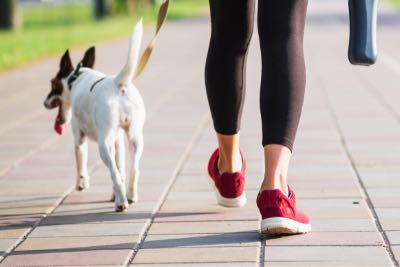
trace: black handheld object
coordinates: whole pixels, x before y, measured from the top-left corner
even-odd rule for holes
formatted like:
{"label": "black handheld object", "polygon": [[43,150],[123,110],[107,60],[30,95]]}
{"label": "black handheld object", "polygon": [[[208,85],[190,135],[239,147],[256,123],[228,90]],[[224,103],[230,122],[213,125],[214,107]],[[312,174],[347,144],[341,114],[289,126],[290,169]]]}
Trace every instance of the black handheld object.
{"label": "black handheld object", "polygon": [[368,66],[374,64],[376,61],[377,56],[376,39],[377,10],[378,4],[378,0],[349,0],[348,4],[349,8],[350,26],[350,33],[348,53],[348,57],[351,64]]}

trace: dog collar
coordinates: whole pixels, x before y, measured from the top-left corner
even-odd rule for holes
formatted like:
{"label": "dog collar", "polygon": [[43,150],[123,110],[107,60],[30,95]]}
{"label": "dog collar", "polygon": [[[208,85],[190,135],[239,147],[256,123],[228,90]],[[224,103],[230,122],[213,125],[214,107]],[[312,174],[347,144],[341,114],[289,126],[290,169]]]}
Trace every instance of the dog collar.
{"label": "dog collar", "polygon": [[72,87],[72,83],[77,79],[82,72],[80,72],[80,69],[82,66],[83,65],[81,61],[77,66],[77,67],[73,73],[68,79],[67,83],[68,83],[69,90],[71,91]]}

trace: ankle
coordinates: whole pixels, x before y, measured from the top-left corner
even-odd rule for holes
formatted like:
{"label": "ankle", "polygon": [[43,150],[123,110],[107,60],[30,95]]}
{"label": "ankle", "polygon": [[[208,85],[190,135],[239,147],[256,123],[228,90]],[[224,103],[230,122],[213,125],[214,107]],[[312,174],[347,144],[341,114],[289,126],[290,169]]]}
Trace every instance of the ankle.
{"label": "ankle", "polygon": [[288,187],[286,183],[278,182],[273,182],[265,181],[265,179],[260,188],[260,192],[261,192],[265,190],[273,190],[278,189],[286,196],[288,196]]}
{"label": "ankle", "polygon": [[232,154],[234,155],[227,156],[221,153],[220,154],[218,161],[218,169],[220,174],[227,173],[232,173],[239,172],[242,170],[243,166],[243,160],[239,150],[235,153]]}

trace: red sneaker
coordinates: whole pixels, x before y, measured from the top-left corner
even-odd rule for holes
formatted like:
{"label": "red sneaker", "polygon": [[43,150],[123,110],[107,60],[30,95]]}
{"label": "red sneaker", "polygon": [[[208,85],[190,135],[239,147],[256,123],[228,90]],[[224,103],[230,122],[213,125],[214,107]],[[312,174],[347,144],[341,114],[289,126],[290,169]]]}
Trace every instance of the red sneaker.
{"label": "red sneaker", "polygon": [[289,194],[287,198],[279,189],[271,190],[265,190],[259,193],[257,200],[257,205],[262,216],[261,227],[261,232],[267,234],[293,234],[306,233],[311,231],[310,221],[307,215],[301,212],[296,209],[296,197],[293,190],[288,186]]}
{"label": "red sneaker", "polygon": [[211,183],[215,191],[218,203],[220,205],[227,207],[240,207],[246,205],[246,196],[244,190],[245,181],[246,163],[243,158],[243,166],[241,172],[219,174],[218,166],[219,150],[220,149],[216,149],[212,155],[209,161],[208,167],[208,171]]}

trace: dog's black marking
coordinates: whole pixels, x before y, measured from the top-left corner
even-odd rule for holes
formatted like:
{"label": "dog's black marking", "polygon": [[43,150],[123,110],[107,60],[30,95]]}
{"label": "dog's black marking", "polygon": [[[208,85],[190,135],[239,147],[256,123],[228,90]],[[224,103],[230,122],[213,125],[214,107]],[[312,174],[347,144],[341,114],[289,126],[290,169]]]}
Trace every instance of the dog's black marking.
{"label": "dog's black marking", "polygon": [[96,85],[105,79],[107,77],[103,77],[98,80],[91,86],[90,91],[91,92],[92,92]]}
{"label": "dog's black marking", "polygon": [[72,88],[72,84],[79,76],[82,72],[80,72],[80,69],[82,66],[83,65],[82,62],[80,62],[74,72],[68,79],[68,86],[70,91]]}

